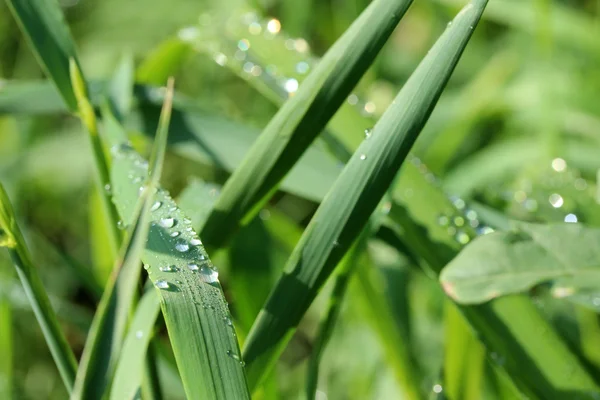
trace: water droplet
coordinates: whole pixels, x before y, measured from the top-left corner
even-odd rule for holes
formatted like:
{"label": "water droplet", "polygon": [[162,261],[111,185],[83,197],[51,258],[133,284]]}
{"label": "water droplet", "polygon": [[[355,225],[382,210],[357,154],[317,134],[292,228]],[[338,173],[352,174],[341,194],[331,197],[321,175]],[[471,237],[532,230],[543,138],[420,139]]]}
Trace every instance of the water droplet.
{"label": "water droplet", "polygon": [[234,352],[230,350],[227,350],[227,355],[229,356],[240,363],[240,365],[245,366],[245,364],[238,355]]}
{"label": "water droplet", "polygon": [[105,192],[110,195],[112,194],[112,188],[110,184],[106,184],[104,187]]}
{"label": "water droplet", "polygon": [[491,352],[490,356],[495,363],[500,366],[504,365],[505,361],[505,357],[495,352]]}
{"label": "water droplet", "polygon": [[309,70],[309,64],[303,61],[299,62],[298,62],[295,67],[296,72],[300,74],[306,74]]}
{"label": "water droplet", "polygon": [[458,231],[455,238],[459,243],[464,245],[468,243],[470,240],[470,238],[468,234],[463,231]]}
{"label": "water droplet", "polygon": [[434,393],[436,393],[438,394],[442,392],[443,390],[443,389],[442,385],[438,384],[435,384],[432,389]]}
{"label": "water droplet", "polygon": [[450,199],[453,204],[456,208],[460,210],[464,209],[466,205],[464,200],[458,197],[454,196],[453,195]]}
{"label": "water droplet", "polygon": [[127,226],[123,220],[119,220],[117,224],[118,229],[123,230],[124,230],[128,227]]}
{"label": "water droplet", "polygon": [[464,225],[465,221],[463,217],[459,216],[458,216],[453,219],[453,223],[458,227],[462,227]]}
{"label": "water droplet", "polygon": [[153,210],[153,212],[157,210],[161,207],[162,203],[161,201],[157,201],[152,205],[151,210],[152,212]]}
{"label": "water droplet", "polygon": [[372,133],[372,129],[365,129],[364,134],[365,132],[365,139],[369,139]]}
{"label": "water droplet", "polygon": [[143,268],[146,270],[148,270],[150,266],[147,264],[143,264]]}
{"label": "water droplet", "polygon": [[279,20],[275,19],[272,19],[268,21],[267,25],[267,29],[270,33],[275,34],[279,33],[279,32],[281,28],[281,24]]}
{"label": "water droplet", "polygon": [[262,209],[259,214],[260,219],[264,221],[267,221],[271,216],[271,214],[269,210],[267,209]]}
{"label": "water droplet", "polygon": [[549,200],[550,204],[555,208],[559,208],[563,206],[564,202],[564,200],[560,194],[555,193],[550,195]]}
{"label": "water droplet", "polygon": [[175,245],[175,249],[180,252],[186,252],[189,250],[189,246],[188,244],[184,242],[180,242]]}
{"label": "water droplet", "polygon": [[360,160],[365,160],[367,157],[367,155],[365,154],[361,154],[360,156]]}
{"label": "water droplet", "polygon": [[475,220],[477,220],[477,212],[473,210],[467,210],[465,214],[467,218],[468,219],[472,221]]}
{"label": "water droplet", "polygon": [[177,272],[178,270],[178,268],[176,266],[172,265],[167,265],[169,266],[164,266],[159,268],[160,271],[165,272]]}
{"label": "water droplet", "polygon": [[198,256],[200,260],[205,260],[206,258],[204,254],[201,254]]}
{"label": "water droplet", "polygon": [[198,38],[200,33],[198,28],[194,27],[187,27],[179,30],[178,35],[179,39],[183,41],[192,41]]}
{"label": "water droplet", "polygon": [[201,276],[203,281],[207,283],[213,283],[217,281],[218,279],[218,272],[211,268],[205,265],[203,266],[202,266],[200,270]]}
{"label": "water droplet", "polygon": [[226,55],[222,53],[218,53],[214,56],[214,60],[218,65],[223,66],[226,64],[228,59]]}
{"label": "water droplet", "polygon": [[197,238],[193,238],[190,240],[190,244],[193,246],[197,246],[202,244],[201,240]]}
{"label": "water droplet", "polygon": [[136,331],[135,335],[137,339],[141,339],[143,336],[143,331],[141,330],[137,330],[139,331]]}
{"label": "water droplet", "polygon": [[170,236],[171,237],[176,237],[180,235],[180,232],[176,231],[175,231],[171,233]]}
{"label": "water droplet", "polygon": [[188,269],[192,271],[193,272],[197,271],[199,270],[199,266],[197,264],[191,263],[187,265]]}
{"label": "water droplet", "polygon": [[284,84],[284,89],[289,93],[295,93],[298,89],[299,88],[299,84],[297,80],[293,78],[289,78],[291,79],[287,79]]}
{"label": "water droplet", "polygon": [[241,39],[238,43],[237,47],[242,51],[244,52],[250,49],[250,44],[248,40],[246,39]]}
{"label": "water droplet", "polygon": [[569,214],[567,214],[564,219],[564,222],[571,223],[576,223],[578,222],[578,218],[575,214],[571,213]]}
{"label": "water droplet", "polygon": [[233,325],[231,320],[230,318],[226,316],[225,318],[224,316],[224,320],[225,322],[228,326],[232,326]]}
{"label": "water droplet", "polygon": [[450,27],[452,25],[452,21],[450,21],[449,23],[448,21],[447,27]]}
{"label": "water droplet", "polygon": [[257,22],[252,22],[249,26],[249,32],[254,35],[257,35],[261,33],[262,29],[261,25]]}
{"label": "water droplet", "polygon": [[586,189],[587,187],[587,182],[586,180],[582,178],[579,178],[575,180],[574,185],[575,189],[582,191]]}
{"label": "water droplet", "polygon": [[358,96],[354,94],[350,94],[352,95],[349,95],[347,100],[349,104],[354,105],[356,105],[358,102]]}
{"label": "water droplet", "polygon": [[369,101],[365,103],[364,107],[364,111],[369,114],[373,114],[376,110],[376,107],[374,103],[370,101]]}
{"label": "water droplet", "polygon": [[565,160],[561,158],[554,158],[551,163],[552,169],[556,171],[557,172],[563,172],[566,170],[567,166],[567,164]]}
{"label": "water droplet", "polygon": [[494,231],[495,230],[490,227],[485,226],[481,226],[477,228],[476,233],[481,236],[481,235],[485,235],[494,232]]}
{"label": "water droplet", "polygon": [[448,225],[450,221],[448,217],[449,216],[443,215],[439,215],[437,219],[437,223],[441,226],[446,226]]}
{"label": "water droplet", "polygon": [[383,204],[382,209],[383,214],[387,215],[391,211],[392,205],[393,204],[389,201],[388,201]]}
{"label": "water droplet", "polygon": [[575,289],[574,288],[566,287],[556,287],[552,289],[552,296],[556,298],[564,298],[570,296],[575,293]]}
{"label": "water droplet", "polygon": [[184,218],[183,221],[184,224],[190,224],[192,222],[191,219],[187,218]]}
{"label": "water droplet", "polygon": [[308,51],[309,47],[307,41],[301,38],[299,38],[294,41],[294,46],[296,50],[297,51],[301,53]]}
{"label": "water droplet", "polygon": [[160,289],[167,289],[169,288],[169,284],[167,281],[163,280],[158,280],[155,282],[155,286]]}
{"label": "water droplet", "polygon": [[160,226],[161,226],[164,228],[170,228],[174,226],[176,222],[177,221],[173,218],[161,218],[159,222]]}

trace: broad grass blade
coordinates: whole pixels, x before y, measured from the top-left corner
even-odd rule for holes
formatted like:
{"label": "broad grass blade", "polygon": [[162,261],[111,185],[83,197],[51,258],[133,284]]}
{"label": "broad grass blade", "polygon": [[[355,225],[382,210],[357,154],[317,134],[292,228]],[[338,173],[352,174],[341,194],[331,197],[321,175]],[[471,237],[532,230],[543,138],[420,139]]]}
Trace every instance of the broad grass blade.
{"label": "broad grass blade", "polygon": [[385,0],[376,0],[368,6],[362,14],[328,52],[293,97],[289,99],[270,122],[245,157],[241,165],[227,181],[219,198],[201,233],[208,246],[221,247],[241,223],[248,222],[259,210],[287,173],[313,141],[346,98],[373,60],[411,3],[410,0],[389,1]]}
{"label": "broad grass blade", "polygon": [[159,296],[152,287],[142,297],[137,307],[126,337],[119,359],[110,393],[110,399],[114,400],[133,399],[140,389],[144,372],[147,351],[153,333],[153,329],[160,310]]}
{"label": "broad grass blade", "polygon": [[36,268],[35,268],[21,232],[17,224],[15,215],[3,186],[0,183],[0,247],[6,247],[9,253],[28,298],[37,319],[66,388],[69,393],[72,391],[77,367],[76,359],[61,329],[57,318]]}
{"label": "broad grass blade", "polygon": [[84,399],[100,399],[105,396],[120,353],[128,319],[136,297],[136,292],[141,270],[140,265],[141,255],[146,246],[151,218],[151,209],[154,203],[154,195],[158,185],[167,144],[168,126],[170,119],[173,87],[171,82],[161,117],[161,121],[151,159],[150,174],[146,181],[136,205],[132,224],[122,248],[121,253],[105,289],[88,336],[77,377],[75,388],[71,396],[71,400]]}
{"label": "broad grass blade", "polygon": [[61,94],[64,101],[71,112],[76,112],[78,107],[71,81],[69,71],[69,59],[77,60],[75,45],[59,5],[56,0],[7,0],[8,5],[23,32],[27,38],[38,61],[45,71],[51,78]]}
{"label": "broad grass blade", "polygon": [[302,316],[336,265],[363,228],[372,212],[388,188],[426,121],[461,55],[488,1],[473,1],[464,7],[434,46],[405,85],[392,105],[378,122],[369,138],[362,143],[318,209],[285,267],[283,275],[275,287],[251,330],[243,352],[248,365],[248,377],[251,388],[258,383],[288,342]]}
{"label": "broad grass blade", "polygon": [[[191,221],[179,208],[166,191],[159,189],[152,204],[152,220],[145,250],[141,256],[150,277],[158,292],[171,343],[187,396],[191,399],[230,399],[248,399],[249,395],[244,373],[244,368],[230,314],[218,278],[218,274],[191,225]],[[143,177],[147,172],[147,164],[131,147],[124,132],[113,118],[105,118],[105,131],[113,157],[113,165],[111,181],[113,186],[113,198],[125,225],[131,225]]]}

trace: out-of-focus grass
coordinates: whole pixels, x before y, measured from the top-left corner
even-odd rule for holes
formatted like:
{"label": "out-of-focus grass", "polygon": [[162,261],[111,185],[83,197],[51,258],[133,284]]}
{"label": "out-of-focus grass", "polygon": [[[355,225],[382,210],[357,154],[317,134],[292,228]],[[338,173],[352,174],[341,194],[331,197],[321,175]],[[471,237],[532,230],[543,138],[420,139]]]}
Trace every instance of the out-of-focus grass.
{"label": "out-of-focus grass", "polygon": [[[599,10],[597,3],[549,0],[543,2],[493,1],[414,150],[426,175],[432,171],[440,178],[434,181],[459,201],[476,202],[507,217],[538,222],[561,222],[568,218],[597,227],[600,217],[595,199],[600,127],[600,70],[595,68],[600,50],[596,41],[600,34]],[[63,113],[37,116],[0,115],[0,181],[5,182],[35,259],[48,260],[40,275],[57,308],[57,314],[71,346],[80,355],[85,337],[82,329],[97,301],[93,282],[86,284],[65,264],[64,253],[81,266],[92,266],[100,278],[106,263],[91,250],[93,218],[88,202],[93,174],[78,122]],[[179,88],[205,116],[214,113],[245,126],[238,136],[216,136],[216,124],[208,126],[198,119],[174,118],[174,126],[205,130],[192,141],[205,150],[201,155],[186,153],[187,140],[175,135],[166,160],[163,184],[175,194],[183,192],[191,176],[222,184],[258,132],[276,112],[276,106],[254,87],[252,72],[245,75],[249,83],[206,56],[189,51],[164,69],[176,74]],[[226,18],[235,14],[238,1],[182,1],[176,7],[164,0],[122,2],[91,0],[60,1],[79,48],[80,61],[88,78],[107,80],[125,52],[131,53],[137,68],[162,40],[186,33],[180,29],[202,23],[205,30],[225,35]],[[245,300],[253,295],[263,299],[314,211],[316,203],[329,188],[318,179],[320,170],[326,183],[335,179],[335,161],[329,160],[313,174],[293,175],[251,225],[239,232],[225,252],[210,256],[221,268],[220,278],[239,332],[247,332],[259,305]],[[386,223],[368,246],[376,273],[383,272],[382,295],[393,296],[395,287],[405,288],[407,305],[400,308],[397,297],[390,303],[400,330],[406,331],[425,380],[419,384],[425,391],[443,389],[444,379],[454,379],[449,388],[455,394],[457,384],[473,384],[441,370],[443,365],[484,373],[481,398],[505,398],[502,373],[492,373],[493,365],[505,362],[503,353],[492,354],[484,368],[479,361],[465,364],[444,361],[443,298],[438,287],[424,277],[415,264],[424,262],[393,250],[399,235]],[[318,389],[330,398],[394,398],[400,391],[385,361],[387,348],[370,320],[373,314],[361,294],[361,281],[351,279],[337,323],[322,359]],[[371,121],[380,116],[464,0],[416,1],[355,91],[362,111],[373,110]],[[11,287],[18,287],[8,259],[0,253],[1,305],[9,304],[12,327],[12,365],[1,363],[0,380],[9,376],[14,398],[65,398],[64,390],[42,337],[27,306]],[[322,55],[370,1],[256,1],[251,2],[259,17],[276,18],[293,39],[304,38],[315,55]],[[304,390],[306,365],[321,314],[328,304],[329,284],[302,320],[262,398],[291,398]],[[556,308],[544,293],[534,292],[534,302],[586,365],[597,365],[597,355],[587,343],[597,339],[598,317],[593,311]],[[42,79],[42,74],[4,3],[0,3],[0,99],[3,79]],[[258,62],[264,72],[270,64],[294,78],[304,69],[305,56],[295,46],[289,50],[284,39]],[[136,149],[148,153],[148,142],[139,132],[153,130],[139,118],[157,110],[147,103],[126,122]],[[233,50],[217,49],[233,58],[240,40],[246,39],[252,48],[258,35],[250,15],[227,35]],[[461,228],[473,222],[443,209],[432,223],[462,240]],[[410,193],[410,175],[397,193],[409,203],[420,203],[422,194]],[[154,76],[140,68],[136,77],[159,85],[168,73],[153,69]],[[161,370],[167,394],[181,393],[180,385]],[[310,151],[324,159],[331,144],[318,140]],[[264,280],[253,286],[245,267],[256,268]],[[470,228],[482,230],[486,212],[475,206],[479,225]],[[156,339],[164,344],[164,330],[159,318]],[[226,150],[211,158],[211,146],[225,146]],[[218,196],[218,185],[207,189],[208,196]],[[39,234],[50,246],[34,245]],[[476,361],[479,348],[464,358]],[[169,358],[160,356],[160,366],[167,368]],[[237,125],[220,125],[224,131],[232,131]],[[294,190],[298,183],[311,187],[302,191]],[[264,242],[261,255],[252,249]],[[43,98],[30,96],[29,106]],[[368,126],[355,127],[360,135]],[[249,254],[257,258],[245,263]],[[341,112],[336,118],[348,121]]]}

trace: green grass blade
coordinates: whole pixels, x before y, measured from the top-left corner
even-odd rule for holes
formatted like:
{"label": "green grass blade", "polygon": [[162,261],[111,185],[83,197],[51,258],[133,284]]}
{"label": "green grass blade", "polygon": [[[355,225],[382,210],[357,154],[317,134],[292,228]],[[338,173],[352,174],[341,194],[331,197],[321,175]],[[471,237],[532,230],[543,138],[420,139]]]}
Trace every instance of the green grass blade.
{"label": "green grass blade", "polygon": [[394,102],[374,128],[371,136],[362,143],[318,209],[285,267],[283,276],[273,290],[251,331],[244,349],[250,387],[256,385],[284,347],[302,316],[333,269],[357,236],[392,181],[425,123],[462,53],[488,1],[474,1],[465,6],[431,50],[405,85]]}
{"label": "green grass blade", "polygon": [[149,175],[137,203],[131,226],[112,274],[106,287],[89,333],[71,399],[99,399],[105,396],[119,355],[129,316],[132,308],[141,271],[140,266],[141,255],[146,245],[151,217],[151,209],[154,203],[154,196],[162,170],[162,166],[167,143],[168,127],[171,111],[173,87],[171,83],[168,89],[155,144],[151,158]]}
{"label": "green grass blade", "polygon": [[342,302],[347,290],[349,281],[353,271],[357,264],[360,253],[366,249],[366,234],[364,233],[350,249],[344,257],[336,270],[335,283],[330,296],[322,319],[319,325],[318,333],[315,339],[310,359],[308,363],[308,367],[306,387],[306,396],[307,400],[314,400],[316,396],[319,374],[319,368],[325,347],[329,341],[340,312]]}
{"label": "green grass blade", "polygon": [[[153,206],[152,221],[145,252],[141,255],[150,277],[158,291],[171,343],[187,396],[191,399],[248,399],[249,395],[235,331],[230,321],[231,317],[219,282],[217,273],[195,233],[187,216],[180,210],[167,192],[161,189],[156,194]],[[131,223],[140,188],[141,178],[146,172],[145,162],[131,147],[123,131],[114,120],[105,119],[105,132],[114,158],[112,173],[113,197],[125,226]]]}
{"label": "green grass blade", "polygon": [[0,183],[0,247],[7,247],[10,255],[37,319],[66,388],[69,393],[73,388],[77,363],[73,353],[61,329],[57,318],[39,275],[31,260],[30,254],[26,246],[25,241],[17,224],[15,216],[6,193],[2,185]]}
{"label": "green grass blade", "polygon": [[242,164],[227,181],[219,198],[201,233],[208,246],[221,247],[241,222],[248,222],[251,216],[255,215],[279,183],[324,127],[368,68],[410,4],[410,0],[393,1],[385,0],[376,0],[369,6],[328,52],[293,97],[289,99],[270,122],[257,141],[246,155]]}
{"label": "green grass blade", "polygon": [[56,0],[7,0],[8,5],[23,32],[27,38],[38,60],[48,76],[49,75],[61,94],[64,101],[71,112],[77,111],[77,104],[69,73],[69,59],[77,60],[75,45],[59,5]]}
{"label": "green grass blade", "polygon": [[0,294],[0,353],[2,356],[0,362],[0,398],[8,400],[13,399],[13,331],[13,316],[11,305],[7,298],[2,294]]}
{"label": "green grass blade", "polygon": [[443,390],[450,399],[478,400],[482,398],[482,381],[485,368],[485,350],[482,344],[470,333],[468,324],[455,305],[446,300],[445,309],[445,344],[444,367],[443,371],[444,379]]}
{"label": "green grass blade", "polygon": [[160,304],[158,295],[155,290],[152,288],[144,294],[137,307],[121,352],[110,394],[110,399],[116,400],[133,399],[136,394],[140,389],[145,367],[146,356],[151,337],[153,332],[152,331],[160,310]]}

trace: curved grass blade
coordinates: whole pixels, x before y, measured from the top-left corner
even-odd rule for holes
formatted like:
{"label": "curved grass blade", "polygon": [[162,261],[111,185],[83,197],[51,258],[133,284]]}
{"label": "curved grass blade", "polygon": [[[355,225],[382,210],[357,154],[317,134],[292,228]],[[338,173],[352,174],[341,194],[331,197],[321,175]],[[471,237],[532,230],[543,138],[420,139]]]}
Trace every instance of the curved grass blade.
{"label": "curved grass blade", "polygon": [[240,224],[248,222],[260,209],[269,196],[334,114],[369,66],[411,3],[411,0],[376,0],[368,6],[362,14],[326,54],[295,95],[284,104],[246,155],[241,165],[227,181],[219,198],[201,233],[208,246],[221,247]]}
{"label": "curved grass blade", "polygon": [[553,294],[558,297],[566,297],[578,291],[600,290],[600,267],[598,263],[600,256],[600,229],[587,228],[579,224],[556,224],[544,225],[513,222],[511,232],[497,232],[478,238],[445,267],[440,276],[440,280],[448,295],[458,302],[465,304],[481,303],[500,296],[526,291],[539,284],[546,282],[553,282]]}
{"label": "curved grass blade", "polygon": [[168,89],[155,144],[151,158],[150,173],[136,205],[132,224],[122,248],[120,257],[117,261],[104,292],[86,342],[74,390],[70,399],[100,399],[104,397],[117,362],[131,309],[134,303],[137,284],[141,273],[140,265],[141,255],[146,245],[151,217],[151,209],[154,203],[154,195],[159,183],[166,146],[171,109],[173,87],[171,82]]}
{"label": "curved grass blade", "polygon": [[430,51],[377,124],[369,138],[362,143],[318,209],[284,268],[284,274],[278,282],[254,324],[245,346],[244,353],[248,366],[248,377],[251,388],[257,384],[282,351],[302,316],[337,263],[365,225],[369,216],[389,186],[425,123],[462,53],[488,1],[476,0],[466,5]]}
{"label": "curved grass blade", "polygon": [[[166,191],[159,189],[155,196],[152,211],[152,221],[145,250],[141,257],[158,292],[170,339],[186,394],[191,399],[249,399],[249,395],[239,348],[228,308],[218,279],[218,275],[192,227],[191,222],[179,208]],[[143,176],[146,174],[147,163],[132,149],[123,131],[114,119],[107,115],[104,120],[106,137],[111,146],[113,158],[112,180],[113,188],[113,197],[125,226],[131,223]]]}
{"label": "curved grass blade", "polygon": [[26,246],[25,241],[17,224],[16,219],[7,195],[2,185],[0,183],[0,247],[7,247],[9,253],[37,319],[66,388],[69,393],[72,391],[77,367],[76,359],[64,335],[60,329],[60,325],[38,273],[31,260],[30,254]]}
{"label": "curved grass blade", "polygon": [[23,32],[27,38],[38,61],[55,84],[68,108],[72,112],[76,112],[78,108],[69,72],[69,60],[77,60],[75,45],[59,5],[56,0],[7,0],[8,5]]}
{"label": "curved grass blade", "polygon": [[142,297],[137,307],[121,352],[110,394],[110,399],[118,400],[133,399],[140,389],[145,367],[146,355],[152,334],[152,330],[154,326],[160,310],[160,304],[158,295],[152,287]]}

